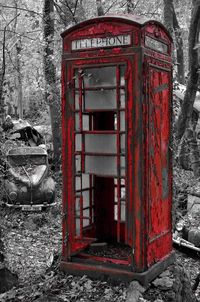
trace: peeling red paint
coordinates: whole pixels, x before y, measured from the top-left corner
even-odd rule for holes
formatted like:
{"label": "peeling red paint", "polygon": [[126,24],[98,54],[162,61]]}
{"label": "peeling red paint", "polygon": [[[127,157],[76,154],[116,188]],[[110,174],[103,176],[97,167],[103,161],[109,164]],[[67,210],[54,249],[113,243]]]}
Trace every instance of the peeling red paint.
{"label": "peeling red paint", "polygon": [[[123,260],[112,258],[113,264],[131,267],[134,274],[128,274],[134,278],[139,272],[152,272],[155,262],[162,271],[162,262],[171,257],[172,246],[171,231],[171,204],[172,194],[171,185],[172,181],[171,156],[169,148],[170,138],[172,65],[171,58],[171,45],[172,41],[168,33],[161,24],[155,21],[145,21],[133,17],[111,16],[88,20],[68,30],[63,33],[62,94],[62,125],[63,201],[63,261],[63,267],[72,269],[74,263],[69,260],[75,257],[73,261],[88,261],[88,256],[81,257],[80,252],[96,240],[112,240],[130,247],[131,253]],[[83,189],[75,191],[75,184],[83,174],[87,174],[86,156],[101,156],[94,153],[87,153],[85,146],[86,135],[100,135],[114,135],[116,139],[116,154],[111,152],[103,157],[113,156],[117,171],[110,175],[100,175],[90,172],[90,180],[88,190],[88,206],[84,212]],[[87,91],[101,92],[99,87],[88,87],[85,83],[85,72],[91,68],[99,69],[105,67],[113,67],[116,81],[111,88],[103,87],[107,91],[115,91],[116,109],[101,109],[95,110],[85,105]],[[127,36],[126,45],[106,45],[104,38],[122,36]],[[125,177],[121,173],[121,161],[124,155],[121,148],[122,133],[125,137]],[[123,187],[126,193],[124,201],[126,205],[126,217],[121,221],[121,194]],[[75,138],[78,134],[82,136],[81,150],[75,150]],[[91,41],[94,37],[105,44],[105,48],[94,46]],[[75,171],[75,164],[79,154],[81,158],[81,173]],[[95,257],[91,255],[91,259],[101,261],[104,265],[111,260],[106,257]],[[120,107],[120,94],[123,89],[125,93],[125,108]],[[81,40],[85,41],[79,43],[82,48],[78,50],[72,48],[72,41]],[[87,130],[83,129],[83,119],[89,116],[90,123]],[[125,115],[124,130],[121,130],[121,111]],[[123,67],[125,71],[125,83],[121,84],[120,79]],[[75,115],[79,116],[79,131],[75,127]],[[85,263],[74,265],[74,270],[80,266],[83,271]],[[98,271],[109,272],[107,268],[99,267]],[[87,266],[88,271],[94,271],[94,267]],[[114,124],[114,114],[116,114],[117,127]],[[80,223],[80,230],[77,229],[76,220]],[[78,94],[78,110],[75,98]],[[85,226],[89,212],[89,223]],[[93,45],[89,49],[86,45]],[[80,178],[81,188],[83,180]],[[78,41],[73,43],[78,46]],[[115,206],[118,210],[115,214]]]}

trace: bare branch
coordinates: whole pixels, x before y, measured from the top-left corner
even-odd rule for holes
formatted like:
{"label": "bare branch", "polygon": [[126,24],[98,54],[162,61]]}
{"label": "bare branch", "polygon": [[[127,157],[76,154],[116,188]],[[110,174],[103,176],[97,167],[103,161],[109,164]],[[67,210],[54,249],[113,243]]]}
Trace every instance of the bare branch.
{"label": "bare branch", "polygon": [[140,1],[141,0],[138,0],[134,6],[133,9],[133,11],[136,9]]}
{"label": "bare branch", "polygon": [[[24,37],[31,40],[35,41],[36,39],[31,38],[23,34],[17,33],[17,32],[13,30],[8,30],[7,28],[6,32],[10,32],[16,34],[17,36]],[[5,31],[0,29],[0,32],[4,32]]]}
{"label": "bare branch", "polygon": [[[78,23],[77,19],[75,17],[75,10],[74,13],[66,0],[64,4],[62,1],[62,5],[63,3],[68,9],[71,14],[73,19],[75,23]],[[62,17],[58,11],[58,8],[65,16],[65,11],[63,11],[63,9],[59,6],[61,5],[56,4],[58,3],[54,1],[56,0],[53,0],[53,3],[62,20],[64,23],[65,21],[63,17]],[[77,1],[78,3],[78,0]]]}
{"label": "bare branch", "polygon": [[113,2],[105,12],[106,15],[110,10],[118,1],[119,0],[117,0],[113,1]]}
{"label": "bare branch", "polygon": [[74,16],[75,16],[78,3],[79,0],[76,0],[74,11]]}
{"label": "bare branch", "polygon": [[[21,8],[18,7],[17,9],[22,11],[26,11],[32,13],[33,13],[41,17],[41,19],[42,17],[43,19],[42,14],[32,10]],[[16,9],[16,7],[12,6],[4,5],[0,4],[0,7],[12,9]]]}

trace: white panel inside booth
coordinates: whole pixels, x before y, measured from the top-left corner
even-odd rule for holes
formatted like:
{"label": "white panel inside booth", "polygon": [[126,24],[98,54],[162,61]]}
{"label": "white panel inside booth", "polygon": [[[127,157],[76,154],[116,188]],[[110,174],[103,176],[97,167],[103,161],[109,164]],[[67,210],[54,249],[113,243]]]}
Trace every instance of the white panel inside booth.
{"label": "white panel inside booth", "polygon": [[101,110],[116,109],[116,89],[111,89],[107,90],[101,89],[102,90],[89,91],[85,91],[85,101],[84,108],[87,110]]}
{"label": "white panel inside booth", "polygon": [[116,134],[85,134],[85,150],[86,152],[105,153],[116,153],[117,151],[116,138]]}
{"label": "white panel inside booth", "polygon": [[112,176],[116,176],[117,174],[117,161],[116,156],[85,156],[85,172],[88,173],[95,174],[101,176],[106,176],[104,175]]}

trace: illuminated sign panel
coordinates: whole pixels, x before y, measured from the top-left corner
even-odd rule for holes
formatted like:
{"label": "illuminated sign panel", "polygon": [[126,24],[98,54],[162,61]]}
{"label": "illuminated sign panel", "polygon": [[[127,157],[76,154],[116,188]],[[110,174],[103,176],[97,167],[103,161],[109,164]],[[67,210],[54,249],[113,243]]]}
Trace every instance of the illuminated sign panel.
{"label": "illuminated sign panel", "polygon": [[82,39],[72,41],[72,50],[77,50],[93,48],[99,48],[110,47],[126,45],[130,45],[131,43],[131,35],[127,34],[128,35],[123,35],[104,37],[97,37]]}

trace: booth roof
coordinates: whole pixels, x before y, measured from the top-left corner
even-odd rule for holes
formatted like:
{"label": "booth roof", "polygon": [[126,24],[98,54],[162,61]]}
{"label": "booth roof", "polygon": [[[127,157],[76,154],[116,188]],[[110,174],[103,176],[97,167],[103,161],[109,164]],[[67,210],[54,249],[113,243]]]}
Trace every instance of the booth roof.
{"label": "booth roof", "polygon": [[172,41],[172,39],[168,31],[164,26],[163,24],[158,21],[146,18],[146,17],[129,14],[109,14],[107,15],[101,16],[86,20],[75,25],[67,29],[63,32],[61,34],[62,37],[64,37],[72,31],[77,30],[75,29],[81,28],[90,24],[106,21],[110,21],[112,20],[116,21],[120,21],[124,23],[133,23],[139,25],[140,27],[144,26],[149,23],[153,23],[157,24],[165,30]]}

